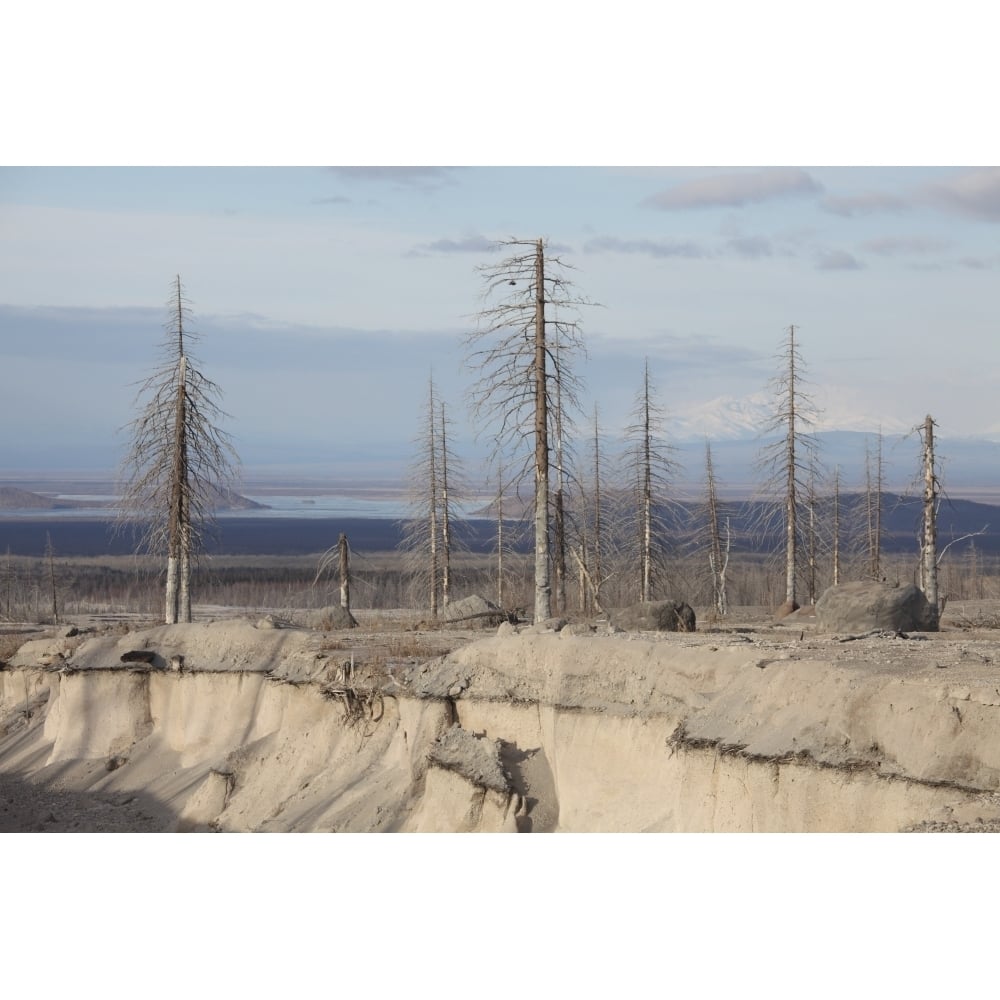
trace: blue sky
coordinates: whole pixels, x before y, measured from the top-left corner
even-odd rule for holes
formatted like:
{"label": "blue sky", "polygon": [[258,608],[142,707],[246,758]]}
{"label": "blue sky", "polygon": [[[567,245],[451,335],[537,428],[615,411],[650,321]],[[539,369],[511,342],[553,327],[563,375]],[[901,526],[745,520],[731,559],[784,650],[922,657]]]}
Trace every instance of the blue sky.
{"label": "blue sky", "polygon": [[573,267],[579,291],[600,306],[584,310],[586,407],[598,404],[609,435],[625,425],[646,355],[672,432],[681,438],[739,436],[758,419],[785,327],[795,322],[825,428],[904,431],[930,410],[946,435],[1000,434],[995,351],[1000,263],[1000,169],[973,167],[454,167],[150,168],[0,168],[0,313],[8,411],[25,420],[8,465],[46,464],[113,466],[137,382],[155,364],[169,283],[179,272],[193,305],[203,369],[222,388],[229,427],[248,466],[339,463],[389,476],[406,453],[432,370],[460,427],[458,439],[469,455],[476,453],[464,408],[463,336],[473,328],[481,284],[476,268],[495,259],[495,240],[546,236]]}
{"label": "blue sky", "polygon": [[[780,0],[753,7],[721,3],[667,16],[625,1],[612,19],[559,4],[508,4],[502,17],[434,2],[415,11],[392,3],[349,12],[292,0],[279,21],[246,7],[236,30],[220,7],[179,2],[170,21],[124,23],[121,4],[99,0],[84,16],[67,7],[54,33],[41,6],[14,11],[0,82],[19,98],[7,107],[0,184],[0,345],[7,434],[1,468],[113,469],[125,444],[118,430],[133,416],[133,388],[156,363],[169,282],[180,273],[194,310],[203,369],[222,388],[231,431],[248,470],[294,466],[350,476],[397,476],[405,463],[431,370],[459,426],[455,440],[471,459],[481,452],[466,413],[462,341],[480,301],[478,266],[493,260],[493,240],[546,236],[574,268],[579,291],[601,306],[583,312],[585,409],[597,402],[609,437],[624,427],[648,356],[670,434],[682,439],[744,435],[759,427],[784,330],[794,322],[826,428],[905,430],[932,412],[943,436],[1000,435],[995,371],[1000,173],[992,167],[919,164],[999,162],[988,131],[993,59],[989,32],[971,31],[977,6],[957,0],[948,21],[913,10],[905,27],[869,5],[846,2],[821,24]],[[222,167],[152,166],[189,163],[234,164]]]}

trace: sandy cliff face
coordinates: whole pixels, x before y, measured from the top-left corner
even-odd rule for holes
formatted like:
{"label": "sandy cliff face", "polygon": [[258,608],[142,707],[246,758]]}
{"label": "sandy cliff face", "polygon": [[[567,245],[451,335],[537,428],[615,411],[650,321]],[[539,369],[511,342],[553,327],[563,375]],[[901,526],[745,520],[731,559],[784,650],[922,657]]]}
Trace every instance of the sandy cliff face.
{"label": "sandy cliff face", "polygon": [[[361,679],[344,679],[342,663],[323,651],[320,634],[294,629],[257,629],[244,621],[160,628],[53,649],[58,640],[29,644],[0,675],[0,773],[36,788],[85,795],[104,810],[142,808],[148,829],[298,831],[808,831],[899,830],[924,824],[953,825],[1000,822],[1000,668],[993,666],[997,643],[966,638],[919,641],[880,636],[846,644],[831,638],[760,640],[736,634],[641,637],[500,632],[429,663],[398,668],[382,695],[367,694]],[[122,652],[150,650],[152,664],[122,664]],[[77,828],[104,828],[82,813]]]}

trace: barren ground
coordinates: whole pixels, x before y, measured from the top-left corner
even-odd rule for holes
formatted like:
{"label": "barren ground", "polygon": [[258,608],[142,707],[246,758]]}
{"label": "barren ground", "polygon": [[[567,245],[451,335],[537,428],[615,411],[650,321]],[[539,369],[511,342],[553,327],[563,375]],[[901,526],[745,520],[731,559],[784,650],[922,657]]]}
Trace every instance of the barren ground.
{"label": "barren ground", "polygon": [[[1000,618],[998,602],[964,602],[948,607],[939,633],[905,636],[880,633],[860,637],[818,634],[809,618],[777,625],[763,608],[737,608],[725,622],[713,623],[701,612],[696,634],[642,634],[643,640],[680,646],[689,652],[700,648],[707,654],[724,647],[745,646],[748,656],[758,658],[761,669],[773,662],[795,660],[856,665],[884,676],[905,676],[916,668],[926,671],[929,663],[951,685],[982,683],[983,670],[996,671],[1000,683],[1000,633],[994,626]],[[0,832],[142,832],[167,830],[175,819],[156,800],[139,793],[95,793],[79,790],[92,781],[94,769],[112,769],[111,763],[98,760],[68,764],[61,772],[48,769],[44,782],[0,771]],[[411,612],[368,612],[356,611],[358,629],[315,634],[314,646],[334,659],[353,663],[356,669],[378,665],[394,674],[414,674],[420,665],[496,632],[491,629],[437,627]],[[0,627],[0,659],[10,659],[21,642],[53,635],[66,628],[13,623]],[[129,629],[153,623],[86,618],[73,623],[82,630],[126,634]],[[196,615],[200,621],[245,618],[257,621],[267,612],[201,607]],[[30,726],[30,704],[23,712],[4,718],[0,739],[16,739],[20,725]],[[992,829],[990,822],[978,824],[926,824],[925,829]]]}

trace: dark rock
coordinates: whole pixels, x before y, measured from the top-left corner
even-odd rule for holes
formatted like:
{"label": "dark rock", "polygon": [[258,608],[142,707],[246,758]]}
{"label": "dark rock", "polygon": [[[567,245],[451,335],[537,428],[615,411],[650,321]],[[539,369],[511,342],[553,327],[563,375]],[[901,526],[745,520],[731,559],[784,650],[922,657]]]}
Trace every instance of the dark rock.
{"label": "dark rock", "polygon": [[134,662],[138,663],[153,664],[156,655],[155,652],[148,650],[133,650],[123,653],[120,657],[120,661],[124,663],[130,663]]}
{"label": "dark rock", "polygon": [[628,631],[649,631],[694,632],[696,628],[695,612],[687,603],[679,601],[662,601],[658,602],[641,602],[610,614],[611,621],[615,627]]}
{"label": "dark rock", "polygon": [[876,630],[899,631],[936,631],[937,627],[932,609],[923,592],[912,584],[896,587],[874,581],[859,581],[828,588],[816,604],[817,625],[821,630],[843,632],[863,632]]}

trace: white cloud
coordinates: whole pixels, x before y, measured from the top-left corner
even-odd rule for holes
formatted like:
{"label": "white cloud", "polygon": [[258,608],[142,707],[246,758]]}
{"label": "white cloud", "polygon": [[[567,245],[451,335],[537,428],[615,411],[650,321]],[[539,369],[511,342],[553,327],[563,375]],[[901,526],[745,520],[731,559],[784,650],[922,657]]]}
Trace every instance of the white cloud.
{"label": "white cloud", "polygon": [[1000,167],[983,167],[966,172],[951,179],[928,186],[924,193],[928,202],[940,208],[978,219],[990,221],[1000,221]]}
{"label": "white cloud", "polygon": [[497,242],[480,235],[471,235],[458,240],[447,238],[438,239],[429,243],[420,244],[412,249],[409,254],[421,254],[430,252],[443,253],[488,253],[495,252],[498,248]]}
{"label": "white cloud", "polygon": [[792,196],[820,194],[823,187],[801,168],[781,167],[756,171],[714,175],[682,183],[645,199],[643,205],[665,210],[739,206]]}
{"label": "white cloud", "polygon": [[828,212],[845,217],[863,216],[886,212],[901,212],[909,207],[907,201],[895,195],[876,192],[869,192],[852,196],[827,196],[821,200],[820,207]]}
{"label": "white cloud", "polygon": [[931,238],[911,237],[884,237],[870,240],[861,244],[861,248],[881,256],[892,256],[902,254],[930,254],[944,251],[952,245],[950,241]]}
{"label": "white cloud", "polygon": [[675,257],[696,258],[707,256],[706,252],[696,244],[689,241],[667,241],[644,239],[625,240],[610,236],[605,236],[592,239],[585,243],[583,248],[586,253],[614,252],[630,254],[642,254],[657,258]]}

